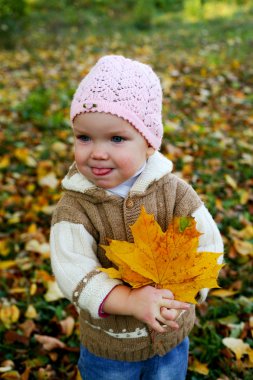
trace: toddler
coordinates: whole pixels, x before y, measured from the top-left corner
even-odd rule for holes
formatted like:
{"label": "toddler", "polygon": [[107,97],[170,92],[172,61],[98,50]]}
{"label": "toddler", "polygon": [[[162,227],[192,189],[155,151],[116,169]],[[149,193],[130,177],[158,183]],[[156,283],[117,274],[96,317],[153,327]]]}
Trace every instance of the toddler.
{"label": "toddler", "polygon": [[[189,341],[188,336],[194,324],[195,315],[194,306],[174,299],[171,291],[150,286],[134,289],[119,280],[109,278],[107,274],[97,270],[101,266],[107,268],[112,266],[101,246],[111,239],[133,242],[130,226],[137,220],[143,204],[148,213],[153,214],[164,232],[174,216],[193,216],[197,223],[197,228],[202,234],[199,240],[199,251],[222,252],[223,248],[221,237],[211,216],[192,187],[171,173],[173,164],[159,152],[163,131],[161,118],[162,92],[159,79],[149,66],[122,56],[109,55],[100,59],[90,72],[81,82],[74,95],[71,106],[71,119],[74,136],[75,161],[62,182],[64,193],[53,214],[51,233],[51,256],[52,268],[62,292],[79,309],[81,350],[78,365],[83,380],[182,380],[186,377]],[[207,288],[199,292],[199,301],[203,301],[207,294]]]}

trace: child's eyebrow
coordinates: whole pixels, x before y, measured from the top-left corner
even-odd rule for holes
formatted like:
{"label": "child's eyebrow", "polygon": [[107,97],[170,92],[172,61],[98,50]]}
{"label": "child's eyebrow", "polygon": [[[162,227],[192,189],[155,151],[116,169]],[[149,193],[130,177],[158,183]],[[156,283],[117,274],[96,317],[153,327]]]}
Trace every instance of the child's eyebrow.
{"label": "child's eyebrow", "polygon": [[120,134],[125,133],[130,133],[130,128],[128,126],[122,125],[118,126],[120,125],[111,125],[109,124],[107,125],[111,127],[111,130],[107,132]]}
{"label": "child's eyebrow", "polygon": [[85,127],[81,125],[73,125],[73,131],[77,132],[84,133],[88,132],[92,130],[92,128],[85,126],[87,127]]}
{"label": "child's eyebrow", "polygon": [[129,133],[127,132],[129,131],[120,129],[116,129],[114,130],[108,131],[108,134],[111,134],[109,135],[114,134],[119,135]]}
{"label": "child's eyebrow", "polygon": [[74,133],[77,134],[87,134],[88,132],[87,131],[83,131],[83,130],[77,128],[73,128]]}

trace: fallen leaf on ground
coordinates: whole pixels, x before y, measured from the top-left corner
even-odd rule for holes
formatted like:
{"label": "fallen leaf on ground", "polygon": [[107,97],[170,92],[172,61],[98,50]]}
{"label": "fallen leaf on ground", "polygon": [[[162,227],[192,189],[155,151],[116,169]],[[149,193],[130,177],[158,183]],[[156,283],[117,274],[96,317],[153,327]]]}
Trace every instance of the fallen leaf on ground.
{"label": "fallen leaf on ground", "polygon": [[25,313],[26,318],[31,319],[36,319],[38,316],[38,314],[34,306],[32,305],[28,305],[28,306]]}
{"label": "fallen leaf on ground", "polygon": [[252,315],[249,319],[249,323],[251,331],[251,335],[253,338],[253,317]]}
{"label": "fallen leaf on ground", "polygon": [[60,348],[64,348],[67,346],[63,342],[56,338],[44,335],[39,335],[37,334],[34,336],[36,340],[37,341],[42,344],[43,348],[46,350],[50,351],[54,349]]}
{"label": "fallen leaf on ground", "polygon": [[247,241],[243,241],[235,238],[234,241],[234,246],[237,252],[242,255],[249,255],[253,256],[253,244]]}
{"label": "fallen leaf on ground", "polygon": [[46,176],[39,179],[38,182],[41,186],[47,186],[52,189],[55,189],[58,185],[58,179],[56,177],[55,173],[52,172],[46,175]]}
{"label": "fallen leaf on ground", "polygon": [[62,331],[66,336],[70,336],[72,333],[75,325],[75,321],[73,317],[69,316],[64,320],[60,321],[60,326],[61,324]]}
{"label": "fallen leaf on ground", "polygon": [[49,244],[47,243],[39,243],[37,240],[33,239],[26,243],[25,249],[28,251],[36,252],[46,256],[49,255],[50,249]]}
{"label": "fallen leaf on ground", "polygon": [[15,305],[2,305],[0,309],[0,319],[4,325],[5,326],[8,328],[12,325],[10,324],[16,323],[18,320],[20,316],[20,312],[19,308]]}
{"label": "fallen leaf on ground", "polygon": [[19,325],[19,326],[23,332],[24,336],[29,337],[31,336],[32,332],[36,330],[36,326],[34,322],[31,320],[26,320],[26,321]]}
{"label": "fallen leaf on ground", "polygon": [[189,367],[189,369],[194,372],[196,372],[202,375],[208,375],[209,372],[208,365],[204,363],[202,363],[196,359],[195,358],[193,362]]}
{"label": "fallen leaf on ground", "polygon": [[223,344],[235,353],[237,361],[238,360],[240,360],[243,355],[247,354],[252,356],[253,350],[249,345],[248,343],[244,343],[242,339],[235,338],[231,337],[227,337],[222,340]]}
{"label": "fallen leaf on ground", "polygon": [[222,298],[229,297],[234,295],[238,293],[238,291],[231,290],[227,289],[214,289],[216,290],[212,290],[210,294],[213,296],[219,297]]}
{"label": "fallen leaf on ground", "polygon": [[58,286],[56,282],[57,281],[49,281],[47,284],[47,288],[48,288],[46,293],[44,296],[45,300],[49,302],[55,301],[59,299],[64,298],[64,296]]}
{"label": "fallen leaf on ground", "polygon": [[9,269],[9,268],[17,265],[17,262],[14,260],[8,260],[0,262],[0,270],[2,270]]}

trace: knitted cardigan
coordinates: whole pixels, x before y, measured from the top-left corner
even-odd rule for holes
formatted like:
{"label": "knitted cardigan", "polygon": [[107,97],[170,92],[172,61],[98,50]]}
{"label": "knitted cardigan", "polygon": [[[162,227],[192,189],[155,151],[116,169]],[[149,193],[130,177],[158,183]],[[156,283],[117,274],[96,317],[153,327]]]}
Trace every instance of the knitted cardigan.
{"label": "knitted cardigan", "polygon": [[[182,341],[190,332],[194,324],[195,312],[193,304],[189,310],[182,313],[177,320],[179,327],[178,331],[168,328],[166,333],[153,335],[145,324],[131,316],[111,315],[105,318],[101,318],[98,313],[99,307],[104,299],[115,286],[123,282],[108,278],[107,274],[95,269],[100,266],[107,268],[113,265],[107,258],[100,244],[108,244],[108,239],[122,240],[133,242],[133,238],[130,227],[138,218],[142,204],[148,213],[152,213],[164,232],[174,216],[190,216],[203,205],[195,191],[186,183],[171,173],[171,163],[158,152],[149,158],[145,168],[131,189],[126,199],[113,195],[108,191],[96,187],[77,171],[75,164],[71,168],[68,174],[63,181],[64,193],[53,214],[51,233],[51,262],[57,281],[65,296],[71,300],[80,309],[80,335],[81,343],[91,352],[98,356],[111,359],[131,361],[145,360],[157,354],[163,355]],[[217,240],[216,252],[222,249],[222,242]],[[68,286],[66,286],[66,275],[68,279]],[[79,267],[82,261],[84,267]]]}

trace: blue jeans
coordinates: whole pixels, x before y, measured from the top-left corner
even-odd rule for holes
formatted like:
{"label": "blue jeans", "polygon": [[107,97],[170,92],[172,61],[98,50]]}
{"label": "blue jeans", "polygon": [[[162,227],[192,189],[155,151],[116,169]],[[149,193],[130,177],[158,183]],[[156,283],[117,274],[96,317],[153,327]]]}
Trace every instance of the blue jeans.
{"label": "blue jeans", "polygon": [[119,361],[101,358],[90,353],[85,347],[81,346],[80,357],[78,363],[78,367],[83,380],[162,380],[185,380],[187,371],[188,361],[189,339],[185,338],[179,345],[163,356],[159,356],[157,355],[147,360],[136,362]]}

